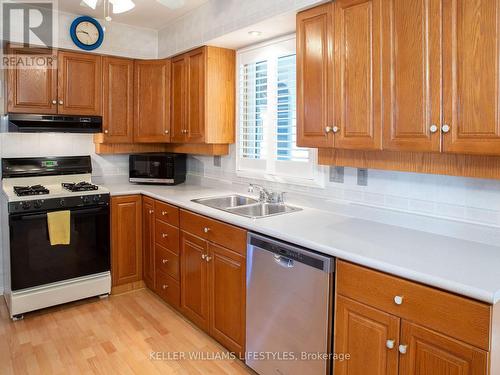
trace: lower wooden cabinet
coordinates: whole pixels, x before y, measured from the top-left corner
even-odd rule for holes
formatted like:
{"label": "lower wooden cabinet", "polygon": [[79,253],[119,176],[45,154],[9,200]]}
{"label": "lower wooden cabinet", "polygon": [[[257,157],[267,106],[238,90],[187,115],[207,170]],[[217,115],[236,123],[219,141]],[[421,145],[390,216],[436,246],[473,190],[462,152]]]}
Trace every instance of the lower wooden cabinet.
{"label": "lower wooden cabinet", "polygon": [[398,375],[398,348],[400,325],[400,319],[391,315],[344,297],[338,295],[336,313],[336,339],[335,352],[349,354],[351,359],[344,361],[337,361],[335,365],[335,375]]}
{"label": "lower wooden cabinet", "polygon": [[143,278],[146,285],[149,289],[154,289],[155,285],[155,256],[154,252],[155,240],[154,236],[155,232],[154,223],[155,219],[154,204],[154,200],[148,197],[143,197],[142,208],[143,242]]}
{"label": "lower wooden cabinet", "polygon": [[142,214],[141,205],[142,200],[140,195],[132,195],[130,196],[123,196],[113,197],[111,201],[111,261],[112,285],[117,286],[142,280],[142,222],[141,218]]}

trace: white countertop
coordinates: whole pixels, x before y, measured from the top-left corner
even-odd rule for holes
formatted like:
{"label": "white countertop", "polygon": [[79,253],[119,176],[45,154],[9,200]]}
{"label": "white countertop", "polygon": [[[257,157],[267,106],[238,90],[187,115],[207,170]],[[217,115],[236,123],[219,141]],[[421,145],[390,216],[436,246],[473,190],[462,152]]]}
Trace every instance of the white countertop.
{"label": "white countertop", "polygon": [[126,184],[105,184],[113,196],[131,194],[142,194],[229,223],[266,235],[280,239],[365,266],[463,295],[492,304],[500,301],[500,247],[438,235],[341,215],[312,208],[305,208],[301,211],[266,218],[250,219],[192,202],[192,199],[225,195],[235,193],[230,191],[187,184],[166,187],[160,186]]}

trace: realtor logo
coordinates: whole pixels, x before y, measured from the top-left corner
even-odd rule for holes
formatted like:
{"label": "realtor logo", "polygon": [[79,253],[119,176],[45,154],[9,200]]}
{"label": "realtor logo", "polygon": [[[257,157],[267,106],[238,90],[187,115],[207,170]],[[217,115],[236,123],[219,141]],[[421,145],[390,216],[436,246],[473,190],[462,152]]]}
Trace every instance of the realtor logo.
{"label": "realtor logo", "polygon": [[20,2],[16,1],[0,0],[1,6],[3,26],[2,27],[2,34],[3,40],[12,42],[21,43],[26,46],[39,46],[50,47],[54,46],[54,40],[57,23],[54,10],[56,5],[54,1],[38,1]]}

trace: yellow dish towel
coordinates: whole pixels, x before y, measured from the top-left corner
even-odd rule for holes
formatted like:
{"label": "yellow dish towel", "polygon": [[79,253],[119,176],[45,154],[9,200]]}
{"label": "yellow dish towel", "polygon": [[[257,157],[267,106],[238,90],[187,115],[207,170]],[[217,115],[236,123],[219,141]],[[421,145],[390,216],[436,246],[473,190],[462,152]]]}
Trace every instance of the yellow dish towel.
{"label": "yellow dish towel", "polygon": [[47,213],[47,221],[49,233],[50,242],[52,246],[57,245],[68,245],[70,242],[70,211],[66,210],[67,211],[61,211],[51,212]]}

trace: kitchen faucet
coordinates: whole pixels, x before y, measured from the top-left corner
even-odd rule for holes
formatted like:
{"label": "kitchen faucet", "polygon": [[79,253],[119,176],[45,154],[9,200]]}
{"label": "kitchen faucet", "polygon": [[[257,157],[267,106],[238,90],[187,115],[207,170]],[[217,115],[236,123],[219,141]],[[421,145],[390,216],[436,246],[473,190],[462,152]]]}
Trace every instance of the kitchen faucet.
{"label": "kitchen faucet", "polygon": [[257,184],[249,184],[248,191],[249,192],[253,192],[256,187],[259,191],[259,201],[262,203],[284,203],[284,196],[285,192],[274,192],[265,188],[264,186]]}

